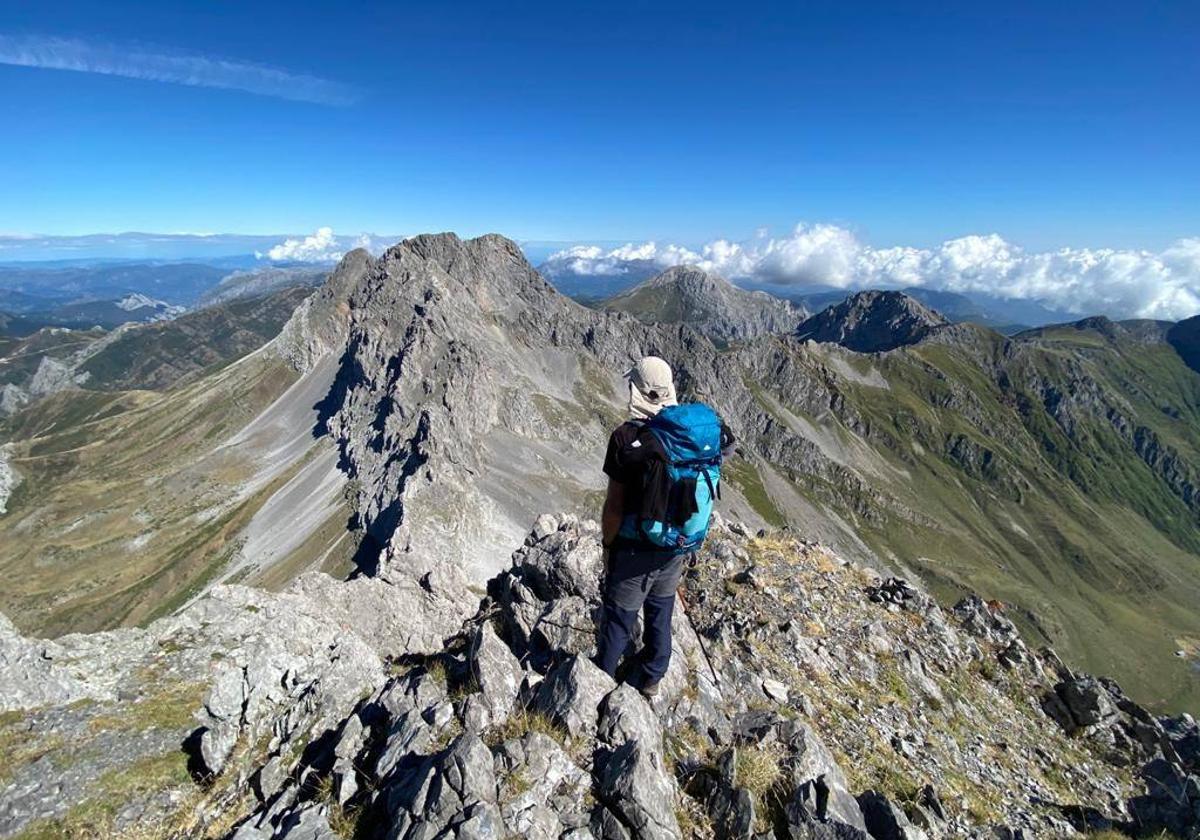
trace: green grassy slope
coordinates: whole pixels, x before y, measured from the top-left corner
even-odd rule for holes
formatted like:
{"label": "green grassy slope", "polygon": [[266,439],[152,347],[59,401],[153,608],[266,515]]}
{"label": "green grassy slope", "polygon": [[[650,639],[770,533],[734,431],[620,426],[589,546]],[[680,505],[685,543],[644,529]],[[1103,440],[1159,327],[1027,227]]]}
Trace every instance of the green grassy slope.
{"label": "green grassy slope", "polygon": [[49,634],[141,623],[181,603],[222,568],[236,549],[235,535],[274,488],[289,477],[287,472],[248,497],[238,492],[256,468],[243,454],[221,452],[217,447],[273,401],[295,380],[295,374],[280,362],[254,358],[181,389],[164,392],[62,392],[6,420],[0,433],[13,442],[13,464],[23,477],[0,520],[0,608],[24,630]]}
{"label": "green grassy slope", "polygon": [[[809,495],[854,521],[858,533],[886,560],[916,569],[948,598],[970,588],[1017,605],[1017,617],[1083,668],[1115,675],[1139,699],[1163,708],[1200,708],[1200,677],[1194,665],[1173,655],[1200,638],[1200,501],[1196,494],[1200,447],[1200,380],[1167,344],[1148,344],[1094,330],[1050,330],[1016,343],[983,329],[963,328],[952,342],[928,342],[871,360],[888,384],[886,389],[846,380],[837,389],[841,407],[820,420],[831,434],[864,440],[891,468],[873,473],[867,482],[891,501],[864,514],[863,500],[834,485],[801,475],[793,476]],[[804,411],[795,394],[775,393],[776,400],[799,415]]]}
{"label": "green grassy slope", "polygon": [[620,311],[625,312],[647,323],[678,323],[711,317],[713,313],[689,311],[682,296],[674,286],[639,286],[632,290],[621,294],[604,302],[603,307],[612,311]]}

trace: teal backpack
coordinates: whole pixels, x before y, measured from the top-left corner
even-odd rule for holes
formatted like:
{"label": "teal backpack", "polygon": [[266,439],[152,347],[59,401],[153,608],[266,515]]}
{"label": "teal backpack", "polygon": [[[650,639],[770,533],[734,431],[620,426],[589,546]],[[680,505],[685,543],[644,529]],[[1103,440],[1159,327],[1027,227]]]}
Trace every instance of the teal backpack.
{"label": "teal backpack", "polygon": [[706,537],[715,500],[719,498],[722,431],[721,420],[713,409],[700,402],[665,407],[644,424],[642,437],[648,434],[657,444],[643,471],[643,497],[640,511],[626,514],[619,534],[624,540],[678,553],[697,551]]}

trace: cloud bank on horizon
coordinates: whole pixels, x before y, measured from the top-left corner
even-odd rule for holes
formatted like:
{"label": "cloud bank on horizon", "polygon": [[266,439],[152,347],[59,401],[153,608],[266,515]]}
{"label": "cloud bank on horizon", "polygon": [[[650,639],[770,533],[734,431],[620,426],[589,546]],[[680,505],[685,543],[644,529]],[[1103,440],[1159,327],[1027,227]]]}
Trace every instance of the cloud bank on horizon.
{"label": "cloud bank on horizon", "polygon": [[236,257],[252,261],[334,263],[352,248],[364,248],[376,255],[404,237],[364,233],[353,235],[336,234],[329,228],[319,228],[311,235],[203,233],[184,232],[172,233],[125,232],[72,235],[51,235],[0,232],[0,265],[54,261],[81,262],[112,260],[214,260]]}
{"label": "cloud bank on horizon", "polygon": [[927,249],[910,247],[875,248],[859,240],[850,230],[833,225],[800,223],[786,236],[772,237],[762,230],[746,241],[714,240],[695,250],[678,245],[647,242],[606,249],[589,245],[578,245],[553,253],[544,264],[548,275],[618,276],[687,263],[735,281],[784,285],[844,288],[896,288],[921,287],[961,293],[983,293],[1004,298],[1034,300],[1058,310],[1084,315],[1094,314],[1176,320],[1200,314],[1200,237],[1179,240],[1163,251],[1065,248],[1046,252],[1029,252],[995,234],[964,236]]}
{"label": "cloud bank on horizon", "polygon": [[35,35],[7,35],[0,32],[0,64],[45,69],[64,70],[202,87],[235,90],[287,100],[339,106],[350,105],[359,99],[359,93],[348,85],[314,76],[233,59],[140,46],[91,43],[76,39]]}

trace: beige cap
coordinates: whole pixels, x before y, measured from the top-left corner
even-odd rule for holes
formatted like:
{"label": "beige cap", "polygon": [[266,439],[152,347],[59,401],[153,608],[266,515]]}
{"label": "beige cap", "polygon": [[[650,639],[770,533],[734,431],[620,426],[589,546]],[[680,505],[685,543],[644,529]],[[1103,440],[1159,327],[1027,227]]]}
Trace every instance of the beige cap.
{"label": "beige cap", "polygon": [[625,373],[630,382],[630,412],[635,416],[650,417],[663,407],[677,403],[672,370],[667,361],[655,356],[646,356]]}

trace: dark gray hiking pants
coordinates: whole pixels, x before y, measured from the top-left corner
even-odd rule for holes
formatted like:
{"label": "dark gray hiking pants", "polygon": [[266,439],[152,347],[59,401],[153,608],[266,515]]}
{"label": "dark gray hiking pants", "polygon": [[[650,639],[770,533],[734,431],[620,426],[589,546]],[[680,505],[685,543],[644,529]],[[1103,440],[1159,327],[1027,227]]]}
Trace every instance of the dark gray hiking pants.
{"label": "dark gray hiking pants", "polygon": [[666,674],[671,654],[671,627],[676,589],[691,554],[675,555],[668,552],[616,549],[610,553],[609,570],[604,583],[603,600],[603,619],[598,648],[597,664],[615,678],[618,666],[629,645],[640,610],[644,613],[641,673],[634,684],[638,685],[657,682]]}

